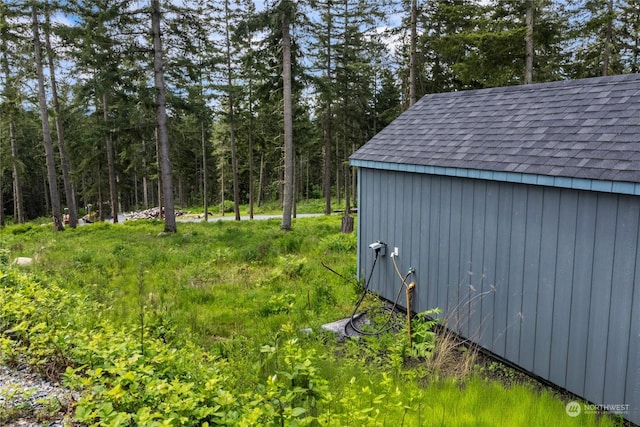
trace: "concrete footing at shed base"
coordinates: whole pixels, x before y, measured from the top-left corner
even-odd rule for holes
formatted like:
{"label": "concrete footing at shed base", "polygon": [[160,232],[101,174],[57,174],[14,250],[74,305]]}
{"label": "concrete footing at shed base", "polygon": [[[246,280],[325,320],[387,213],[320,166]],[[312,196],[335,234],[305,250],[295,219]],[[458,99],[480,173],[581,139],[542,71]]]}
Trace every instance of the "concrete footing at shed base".
{"label": "concrete footing at shed base", "polygon": [[[320,327],[324,330],[335,333],[339,339],[350,338],[356,338],[361,335],[353,328],[351,321],[352,317],[348,317],[337,321],[325,324]],[[364,313],[358,313],[353,316],[353,324],[359,329],[371,322]]]}

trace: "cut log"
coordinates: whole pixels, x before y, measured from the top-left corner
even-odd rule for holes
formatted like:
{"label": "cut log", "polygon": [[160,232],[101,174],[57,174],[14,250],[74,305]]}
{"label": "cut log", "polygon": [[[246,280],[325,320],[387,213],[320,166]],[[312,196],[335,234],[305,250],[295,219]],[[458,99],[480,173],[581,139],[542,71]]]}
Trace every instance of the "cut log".
{"label": "cut log", "polygon": [[351,216],[347,214],[343,215],[342,219],[341,232],[346,234],[347,233],[352,233],[354,230],[354,217]]}

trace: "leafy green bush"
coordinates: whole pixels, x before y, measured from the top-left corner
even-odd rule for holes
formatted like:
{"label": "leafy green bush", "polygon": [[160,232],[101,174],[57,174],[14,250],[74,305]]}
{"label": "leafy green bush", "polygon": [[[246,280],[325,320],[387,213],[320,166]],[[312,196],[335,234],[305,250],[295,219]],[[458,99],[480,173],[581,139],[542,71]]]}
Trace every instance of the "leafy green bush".
{"label": "leafy green bush", "polygon": [[436,345],[437,334],[434,328],[440,322],[439,318],[433,316],[442,313],[440,309],[436,308],[417,314],[412,321],[411,329],[412,331],[412,340],[409,354],[413,357],[422,358],[430,358],[433,351]]}
{"label": "leafy green bush", "polygon": [[141,426],[168,425],[189,425],[220,424],[237,417],[236,399],[230,399],[223,385],[228,382],[222,362],[217,362],[187,341],[180,348],[176,348],[159,339],[151,337],[148,330],[129,330],[114,327],[108,322],[98,319],[94,325],[86,323],[86,313],[100,313],[100,308],[78,295],[72,295],[54,285],[45,285],[36,280],[10,270],[2,276],[0,291],[0,328],[1,362],[6,363],[28,363],[49,374],[63,371],[66,385],[82,391],[82,396],[76,407],[75,420],[92,425],[136,425]]}
{"label": "leafy green bush", "polygon": [[230,200],[224,200],[224,201],[222,204],[222,208],[224,213],[230,213],[234,212],[235,206],[234,202]]}

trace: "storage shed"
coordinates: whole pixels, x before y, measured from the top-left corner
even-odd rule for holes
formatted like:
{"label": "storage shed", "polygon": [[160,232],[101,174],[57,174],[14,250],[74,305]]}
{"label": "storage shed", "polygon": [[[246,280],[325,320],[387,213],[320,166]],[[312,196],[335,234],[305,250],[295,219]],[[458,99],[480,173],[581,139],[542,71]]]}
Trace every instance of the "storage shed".
{"label": "storage shed", "polygon": [[416,282],[413,311],[441,307],[448,327],[496,355],[595,404],[597,409],[609,409],[640,425],[640,75],[619,76],[428,95],[415,104],[351,156],[351,164],[359,169],[358,272],[363,279],[371,273],[375,256],[370,244],[379,241],[386,243],[386,255],[378,257],[369,286],[386,299],[394,300],[400,284],[389,255],[398,248],[397,262],[403,273],[414,266]]}

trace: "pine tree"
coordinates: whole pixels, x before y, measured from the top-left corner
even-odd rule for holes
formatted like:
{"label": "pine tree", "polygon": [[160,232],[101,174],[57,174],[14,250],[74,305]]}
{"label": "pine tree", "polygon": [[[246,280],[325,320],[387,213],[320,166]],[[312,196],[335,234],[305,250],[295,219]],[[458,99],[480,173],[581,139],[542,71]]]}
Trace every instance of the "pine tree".
{"label": "pine tree", "polygon": [[[282,144],[278,150],[278,162],[283,166],[271,169],[279,172],[279,180],[282,184],[280,192],[283,210],[281,229],[286,230],[291,229],[291,222],[294,210],[294,190],[293,181],[295,148],[293,142],[295,126],[294,119],[303,115],[293,111],[297,108],[300,80],[292,76],[301,76],[296,57],[297,45],[291,31],[298,16],[295,3],[288,0],[282,0],[256,15],[248,24],[248,28],[253,31],[265,30],[265,37],[261,40],[260,45],[254,52],[256,57],[255,64],[261,64],[256,90],[256,94],[259,101],[255,110],[258,117],[264,112],[265,131],[261,137],[267,152],[265,157],[273,153],[268,141],[282,140]],[[282,127],[278,129],[273,123],[282,123]]]}
{"label": "pine tree", "polygon": [[19,156],[18,139],[18,132],[16,124],[22,97],[19,90],[19,83],[20,77],[17,71],[21,69],[20,63],[24,63],[24,56],[20,53],[26,41],[22,35],[25,32],[15,25],[11,25],[9,21],[16,22],[15,18],[20,15],[21,11],[10,8],[8,3],[3,2],[0,6],[0,72],[3,78],[2,95],[3,100],[0,111],[0,116],[4,119],[1,123],[3,128],[7,129],[7,133],[10,147],[10,160],[12,179],[13,217],[14,223],[24,223],[25,217],[22,189],[23,185],[23,178],[24,164]]}
{"label": "pine tree", "polygon": [[636,73],[640,71],[640,0],[626,0],[626,4],[623,4],[620,16],[620,20],[622,25],[621,30],[621,58],[624,63],[624,72]]}
{"label": "pine tree", "polygon": [[291,222],[293,205],[293,158],[294,154],[293,139],[292,83],[291,58],[291,17],[295,16],[294,3],[288,0],[281,0],[279,7],[282,21],[282,58],[283,70],[282,74],[283,86],[283,107],[284,129],[284,177],[283,214],[282,218],[281,229],[286,230],[291,230]]}
{"label": "pine tree", "polygon": [[570,36],[572,45],[578,47],[573,49],[574,54],[568,71],[572,78],[591,77],[623,73],[624,67],[621,57],[621,37],[623,33],[619,16],[622,10],[619,0],[571,0],[567,2],[574,22]]}
{"label": "pine tree", "polygon": [[71,169],[66,151],[66,146],[64,133],[63,120],[58,91],[58,85],[56,77],[56,73],[55,56],[51,41],[51,22],[50,18],[51,12],[48,2],[45,6],[45,26],[44,26],[46,54],[48,60],[52,101],[54,109],[58,151],[68,212],[68,223],[71,228],[76,228],[78,221],[78,213],[73,188],[71,181]]}
{"label": "pine tree", "polygon": [[166,90],[164,78],[164,63],[161,32],[161,9],[159,0],[151,0],[151,25],[153,38],[154,70],[154,85],[156,92],[157,126],[158,160],[161,176],[164,210],[165,232],[177,232],[173,194],[173,186],[171,166],[169,156],[169,141],[166,106]]}
{"label": "pine tree", "polygon": [[49,119],[44,76],[42,50],[40,36],[40,26],[37,7],[34,3],[32,6],[32,29],[34,44],[34,57],[36,68],[38,84],[38,96],[43,135],[43,143],[46,156],[47,174],[54,230],[57,231],[64,231],[64,226],[57,183],[57,175],[50,130],[49,125]]}
{"label": "pine tree", "polygon": [[314,68],[321,70],[320,75],[315,78],[317,96],[320,101],[317,112],[320,122],[323,140],[323,165],[322,186],[325,203],[324,215],[330,215],[332,211],[331,204],[331,198],[332,154],[334,142],[333,134],[334,118],[333,107],[335,100],[335,64],[334,53],[336,34],[333,0],[314,1],[310,4],[318,13],[318,22],[311,22],[312,45]]}
{"label": "pine tree", "polygon": [[[118,222],[119,198],[115,140],[118,135],[117,129],[129,127],[128,123],[121,121],[117,112],[126,109],[119,105],[125,86],[131,85],[134,76],[128,73],[134,62],[125,46],[138,46],[132,42],[132,35],[123,35],[132,32],[132,20],[135,15],[129,8],[129,0],[90,0],[85,2],[69,3],[66,11],[76,17],[73,25],[59,30],[66,47],[68,47],[77,75],[87,76],[78,81],[78,100],[88,111],[98,125],[90,139],[82,142],[85,152],[92,152],[94,147],[102,146],[102,152],[92,157],[93,162],[83,164],[92,176],[93,187],[91,192],[97,196],[99,218],[104,219],[102,188],[103,175],[107,176],[110,211],[114,222]],[[101,173],[106,163],[106,174]]]}

